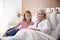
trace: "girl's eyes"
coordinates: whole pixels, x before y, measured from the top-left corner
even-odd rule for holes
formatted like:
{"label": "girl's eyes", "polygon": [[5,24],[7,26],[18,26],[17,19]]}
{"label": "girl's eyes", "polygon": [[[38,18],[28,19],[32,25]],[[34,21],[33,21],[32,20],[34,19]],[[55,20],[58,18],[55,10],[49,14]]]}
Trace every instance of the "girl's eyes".
{"label": "girl's eyes", "polygon": [[28,16],[27,15],[27,17],[28,17]]}
{"label": "girl's eyes", "polygon": [[29,17],[31,16],[26,16]]}
{"label": "girl's eyes", "polygon": [[30,17],[32,15],[27,15],[25,16]]}

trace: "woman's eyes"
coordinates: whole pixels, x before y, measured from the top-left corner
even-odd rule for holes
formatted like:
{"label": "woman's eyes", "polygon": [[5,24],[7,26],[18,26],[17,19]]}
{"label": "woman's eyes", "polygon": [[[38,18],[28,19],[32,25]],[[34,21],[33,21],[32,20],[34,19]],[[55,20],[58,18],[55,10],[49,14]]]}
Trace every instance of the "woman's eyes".
{"label": "woman's eyes", "polygon": [[39,13],[38,15],[43,15],[43,13]]}
{"label": "woman's eyes", "polygon": [[40,12],[39,15],[41,15]]}

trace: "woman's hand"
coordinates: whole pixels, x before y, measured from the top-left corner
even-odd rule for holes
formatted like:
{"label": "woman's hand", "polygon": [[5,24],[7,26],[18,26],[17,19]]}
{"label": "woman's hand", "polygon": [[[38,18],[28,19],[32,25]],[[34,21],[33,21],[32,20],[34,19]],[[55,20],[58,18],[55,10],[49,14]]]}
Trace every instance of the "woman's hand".
{"label": "woman's hand", "polygon": [[36,31],[41,31],[39,29],[35,28],[28,28]]}
{"label": "woman's hand", "polygon": [[33,30],[40,31],[39,29],[35,29]]}

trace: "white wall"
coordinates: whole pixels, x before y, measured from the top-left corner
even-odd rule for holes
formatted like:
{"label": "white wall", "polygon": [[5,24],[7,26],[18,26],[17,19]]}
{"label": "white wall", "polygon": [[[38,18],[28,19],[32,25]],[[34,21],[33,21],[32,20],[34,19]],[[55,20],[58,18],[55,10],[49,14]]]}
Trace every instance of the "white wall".
{"label": "white wall", "polygon": [[7,27],[8,28],[10,23],[12,22],[13,23],[17,23],[17,15],[16,17],[18,10],[21,14],[22,10],[22,0],[2,0],[3,2],[2,6],[3,8],[3,12],[1,18],[0,22],[1,20],[0,25],[1,23],[0,30],[0,37],[2,33],[3,34],[6,29],[7,31]]}
{"label": "white wall", "polygon": [[[23,14],[26,10],[30,10],[32,12],[33,16],[35,15],[34,14],[38,8],[53,8],[60,7],[60,0],[23,0],[23,5],[22,3],[23,9]],[[58,22],[60,22],[60,15],[58,13],[57,18]],[[36,18],[34,18],[34,19],[35,19]]]}

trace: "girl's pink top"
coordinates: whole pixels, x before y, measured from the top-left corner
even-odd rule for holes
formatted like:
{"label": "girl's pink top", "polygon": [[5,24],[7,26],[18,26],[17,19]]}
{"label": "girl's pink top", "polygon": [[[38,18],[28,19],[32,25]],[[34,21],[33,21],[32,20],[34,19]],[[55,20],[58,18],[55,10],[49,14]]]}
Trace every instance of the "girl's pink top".
{"label": "girl's pink top", "polygon": [[30,21],[32,22],[27,23],[26,21],[24,21],[20,22],[19,30],[20,29],[21,29],[29,27],[29,26],[34,24],[34,22]]}

